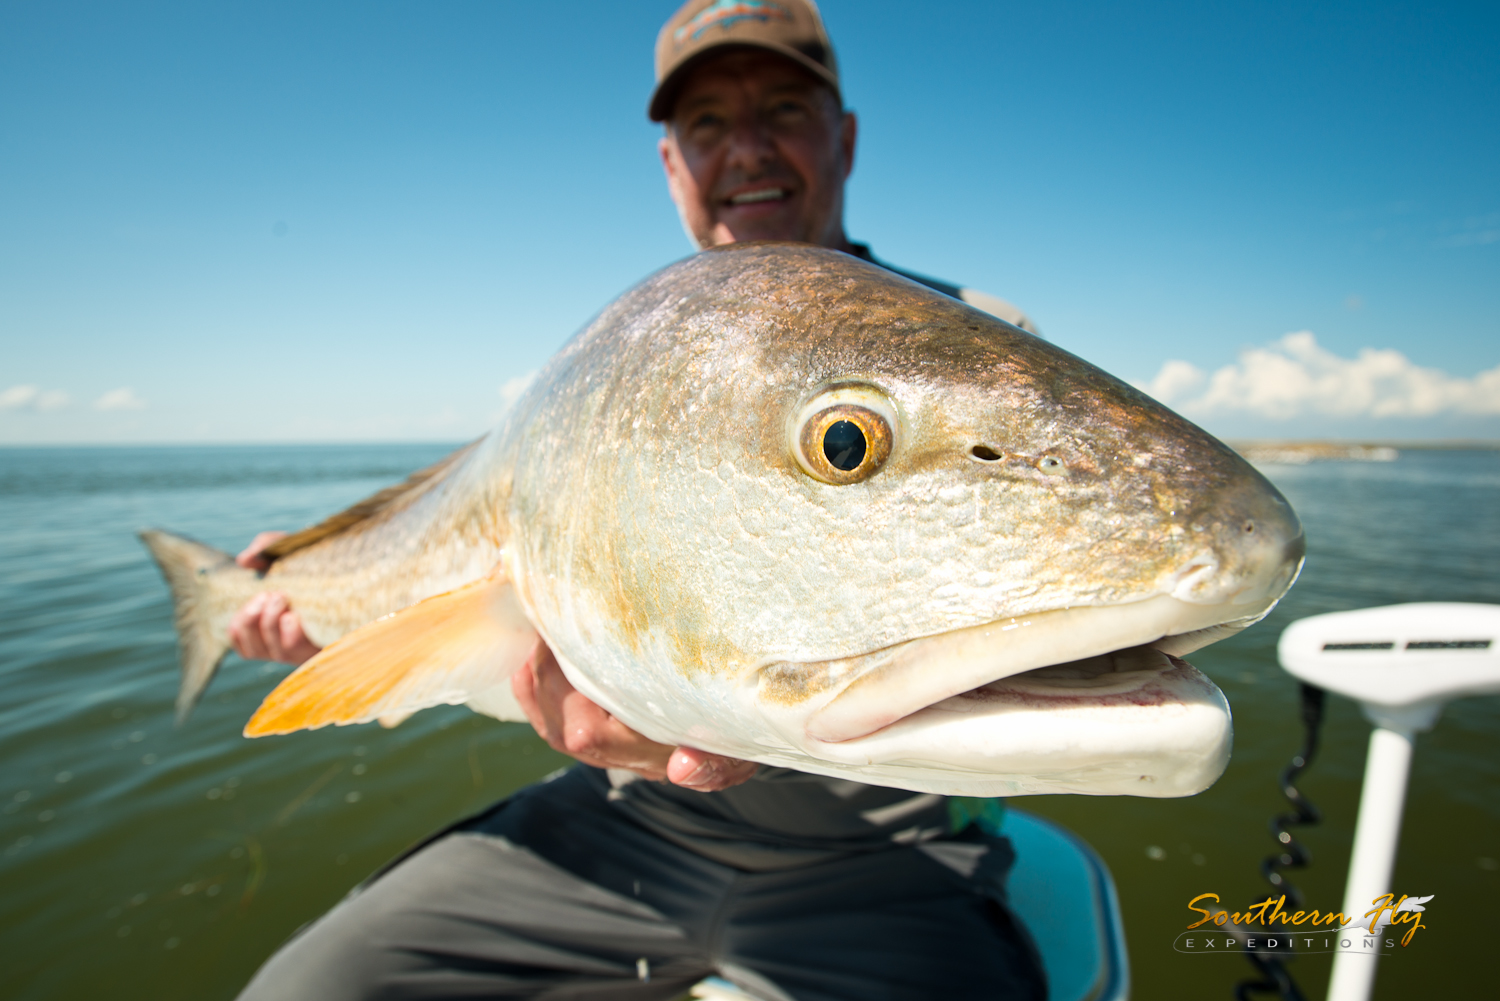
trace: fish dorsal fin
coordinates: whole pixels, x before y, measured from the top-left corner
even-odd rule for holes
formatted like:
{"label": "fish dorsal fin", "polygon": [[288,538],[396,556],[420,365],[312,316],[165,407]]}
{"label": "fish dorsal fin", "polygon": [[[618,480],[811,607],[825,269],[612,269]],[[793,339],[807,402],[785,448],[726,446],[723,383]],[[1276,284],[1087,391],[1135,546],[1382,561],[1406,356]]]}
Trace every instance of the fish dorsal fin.
{"label": "fish dorsal fin", "polygon": [[279,559],[378,515],[392,513],[405,507],[443,479],[453,469],[480,443],[482,437],[462,447],[435,463],[410,475],[402,482],[386,488],[315,525],[286,536],[261,550],[261,554],[271,560]]}
{"label": "fish dorsal fin", "polygon": [[336,725],[363,723],[378,719],[398,722],[411,712],[441,704],[460,704],[474,700],[478,710],[517,722],[526,718],[509,694],[509,676],[534,653],[541,639],[526,617],[511,583],[499,569],[488,577],[418,603],[366,625],[330,645],[287,677],[270,693],[244,729],[245,736],[254,737]]}

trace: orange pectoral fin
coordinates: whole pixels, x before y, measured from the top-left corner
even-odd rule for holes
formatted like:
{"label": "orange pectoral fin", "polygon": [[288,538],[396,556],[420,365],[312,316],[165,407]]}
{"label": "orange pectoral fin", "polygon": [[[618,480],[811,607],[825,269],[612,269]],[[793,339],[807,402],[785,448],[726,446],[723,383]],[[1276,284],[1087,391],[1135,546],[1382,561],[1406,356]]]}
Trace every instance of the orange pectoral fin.
{"label": "orange pectoral fin", "polygon": [[500,573],[430,598],[360,628],[321,651],[282,681],[266,698],[243,731],[248,738],[327,726],[364,723],[383,717],[396,721],[415,711],[441,704],[460,704],[481,693],[508,691],[508,678],[533,652],[541,639],[525,615],[509,580]]}

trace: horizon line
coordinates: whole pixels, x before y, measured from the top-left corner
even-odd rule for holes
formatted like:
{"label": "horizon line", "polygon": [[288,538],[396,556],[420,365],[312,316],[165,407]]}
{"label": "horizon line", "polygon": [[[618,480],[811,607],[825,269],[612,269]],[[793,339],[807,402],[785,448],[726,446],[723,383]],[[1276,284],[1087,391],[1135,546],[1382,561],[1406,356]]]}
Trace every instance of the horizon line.
{"label": "horizon line", "polygon": [[[309,440],[303,439],[229,440],[174,440],[134,442],[0,442],[0,450],[113,448],[242,447],[310,447],[404,445],[455,445],[478,439],[465,436],[448,438],[336,439]],[[1379,438],[1310,436],[1297,438],[1287,437],[1225,437],[1218,439],[1231,447],[1265,447],[1319,444],[1334,444],[1344,446],[1383,447],[1413,450],[1500,450],[1500,438]]]}

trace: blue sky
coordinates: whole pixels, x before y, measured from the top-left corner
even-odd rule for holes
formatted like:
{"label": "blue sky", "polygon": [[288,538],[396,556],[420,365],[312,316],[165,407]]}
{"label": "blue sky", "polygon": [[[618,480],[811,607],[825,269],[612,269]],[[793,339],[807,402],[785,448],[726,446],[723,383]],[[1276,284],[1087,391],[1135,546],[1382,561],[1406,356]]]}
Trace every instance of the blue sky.
{"label": "blue sky", "polygon": [[[615,294],[690,250],[666,196],[645,111],[654,34],[674,3],[0,3],[0,443],[460,439],[483,431],[502,404],[501,386],[534,369]],[[849,192],[848,231],[890,261],[1009,298],[1027,310],[1054,342],[1152,390],[1221,435],[1500,438],[1500,9],[1493,4],[908,4],[828,0],[822,6],[843,66],[846,100],[861,116],[861,145]]]}

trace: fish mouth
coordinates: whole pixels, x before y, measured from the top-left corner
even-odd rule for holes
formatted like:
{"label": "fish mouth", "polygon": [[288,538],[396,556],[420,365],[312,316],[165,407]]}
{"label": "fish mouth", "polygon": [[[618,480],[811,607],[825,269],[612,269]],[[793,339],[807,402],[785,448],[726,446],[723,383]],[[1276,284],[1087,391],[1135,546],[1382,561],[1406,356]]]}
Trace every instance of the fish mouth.
{"label": "fish mouth", "polygon": [[860,739],[834,743],[808,742],[802,748],[824,762],[881,773],[908,787],[941,794],[1000,796],[1048,793],[1177,797],[1201,793],[1224,772],[1232,745],[1232,722],[1224,694],[1191,664],[1148,645],[1018,673],[935,703]]}
{"label": "fish mouth", "polygon": [[1155,670],[1166,670],[1177,658],[1234,633],[1265,617],[1285,588],[1277,588],[1274,598],[1246,606],[1198,605],[1167,594],[1118,605],[1062,608],[1006,618],[900,643],[864,655],[817,662],[769,664],[758,671],[756,699],[774,712],[792,710],[804,720],[802,729],[807,742],[826,746],[861,740],[928,708],[959,696],[981,698],[985,687],[1027,672],[1082,670],[1121,670],[1111,663],[1155,663]]}
{"label": "fish mouth", "polygon": [[1305,558],[1305,539],[1294,520],[1283,523],[1261,517],[1270,531],[1250,533],[1219,553],[1209,548],[1182,560],[1174,571],[1156,580],[1146,598],[1113,604],[1058,607],[913,639],[856,656],[812,662],[767,664],[758,671],[756,699],[774,714],[800,717],[803,739],[822,746],[859,740],[940,702],[1022,673],[1145,648],[1178,658],[1256,623],[1272,610],[1298,576]]}

